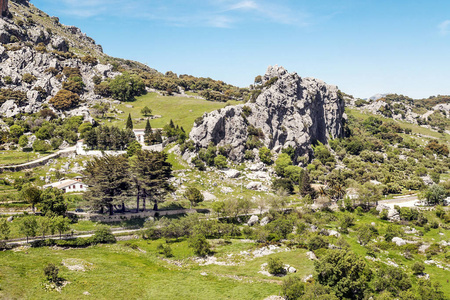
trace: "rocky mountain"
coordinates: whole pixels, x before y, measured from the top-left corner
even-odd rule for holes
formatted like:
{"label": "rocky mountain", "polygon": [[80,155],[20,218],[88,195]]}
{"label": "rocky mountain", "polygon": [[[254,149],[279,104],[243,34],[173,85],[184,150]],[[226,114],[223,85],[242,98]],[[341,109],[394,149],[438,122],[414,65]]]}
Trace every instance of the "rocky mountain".
{"label": "rocky mountain", "polygon": [[[227,146],[230,150],[229,158],[235,161],[242,161],[246,150],[253,148],[251,145],[265,146],[277,153],[290,146],[294,148],[297,156],[311,154],[311,144],[319,141],[326,144],[329,138],[341,137],[343,133],[345,116],[344,109],[344,103],[342,95],[336,86],[328,85],[322,81],[311,78],[302,78],[295,73],[289,73],[282,67],[269,67],[262,80],[263,90],[253,103],[227,107],[223,109],[206,114],[196,122],[190,134],[190,138],[198,148],[206,148],[211,142],[218,146]],[[257,153],[256,146],[253,152]]]}
{"label": "rocky mountain", "polygon": [[[98,76],[103,79],[114,77],[117,73],[113,71],[113,66],[106,62],[107,56],[103,54],[101,46],[96,44],[94,40],[87,36],[74,26],[67,26],[60,24],[58,18],[49,16],[36,8],[27,1],[17,1],[9,2],[9,11],[0,20],[0,70],[2,94],[0,98],[0,115],[7,117],[15,116],[20,113],[35,113],[62,89],[63,84],[71,76],[64,70],[78,70],[84,87],[80,93],[81,106],[67,114],[89,116],[88,103],[102,98],[94,93],[94,76]],[[82,59],[87,57],[91,59]]]}

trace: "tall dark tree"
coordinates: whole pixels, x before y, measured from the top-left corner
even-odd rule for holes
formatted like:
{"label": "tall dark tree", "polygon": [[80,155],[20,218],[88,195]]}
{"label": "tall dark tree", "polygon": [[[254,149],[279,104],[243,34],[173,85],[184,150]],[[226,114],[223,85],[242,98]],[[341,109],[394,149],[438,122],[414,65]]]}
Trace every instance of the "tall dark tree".
{"label": "tall dark tree", "polygon": [[89,161],[83,173],[85,176],[84,182],[89,186],[89,190],[85,194],[85,198],[90,202],[92,206],[99,209],[103,212],[103,208],[108,207],[110,215],[112,215],[114,205],[121,204],[123,213],[125,210],[125,200],[131,196],[133,186],[133,182],[131,178],[130,166],[126,157],[122,155],[118,156],[107,155],[102,157],[96,157],[93,161]]}
{"label": "tall dark tree", "polygon": [[306,169],[301,179],[300,186],[300,194],[303,196],[310,195],[313,197],[315,194],[315,192],[311,185],[309,175],[309,173]]}
{"label": "tall dark tree", "polygon": [[172,188],[168,180],[171,176],[172,169],[172,165],[167,162],[167,155],[163,152],[149,151],[141,150],[136,153],[136,159],[133,168],[136,179],[136,183],[138,192],[137,203],[137,208],[139,211],[139,197],[143,197],[144,209],[145,211],[145,201],[148,197],[154,204],[154,210],[158,210],[158,203],[162,202],[165,196]]}
{"label": "tall dark tree", "polygon": [[67,206],[64,201],[63,192],[56,188],[48,188],[43,191],[41,195],[41,200],[40,207],[41,211],[44,215],[51,214],[62,215],[66,214]]}
{"label": "tall dark tree", "polygon": [[27,183],[22,187],[21,194],[22,198],[33,206],[32,207],[33,212],[35,212],[35,205],[39,203],[41,200],[41,195],[42,191],[37,187],[31,184],[32,183]]}
{"label": "tall dark tree", "polygon": [[144,133],[144,139],[146,143],[150,144],[150,142],[152,138],[152,128],[148,119],[147,120]]}
{"label": "tall dark tree", "polygon": [[127,119],[126,126],[127,129],[131,129],[132,131],[133,127],[133,122],[131,116],[131,115],[130,113]]}

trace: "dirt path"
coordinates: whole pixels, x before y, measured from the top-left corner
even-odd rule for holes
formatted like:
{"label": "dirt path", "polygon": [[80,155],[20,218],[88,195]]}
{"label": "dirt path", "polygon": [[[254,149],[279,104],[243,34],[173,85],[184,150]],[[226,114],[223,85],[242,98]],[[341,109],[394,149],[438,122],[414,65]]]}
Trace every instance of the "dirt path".
{"label": "dirt path", "polygon": [[388,206],[392,208],[397,205],[401,207],[414,207],[414,204],[419,200],[416,194],[414,195],[402,196],[396,197],[393,199],[379,201],[379,204],[382,204]]}

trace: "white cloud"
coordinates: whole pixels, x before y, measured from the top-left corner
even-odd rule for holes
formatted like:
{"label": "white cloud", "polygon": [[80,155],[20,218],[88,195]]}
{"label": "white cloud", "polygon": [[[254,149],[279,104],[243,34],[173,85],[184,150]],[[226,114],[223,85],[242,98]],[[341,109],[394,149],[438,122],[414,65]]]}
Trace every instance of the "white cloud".
{"label": "white cloud", "polygon": [[106,17],[112,16],[117,17],[143,19],[160,21],[173,26],[229,28],[236,27],[245,22],[266,22],[297,26],[303,26],[307,25],[306,16],[300,12],[291,10],[292,8],[280,2],[274,2],[270,0],[193,0],[187,5],[184,1],[178,0],[130,0],[126,1],[116,0],[45,0],[47,1],[57,3],[60,8],[60,13],[81,18],[90,18],[99,16]]}
{"label": "white cloud", "polygon": [[446,20],[444,21],[438,25],[438,28],[440,32],[440,34],[445,36],[446,35],[450,33],[450,20]]}

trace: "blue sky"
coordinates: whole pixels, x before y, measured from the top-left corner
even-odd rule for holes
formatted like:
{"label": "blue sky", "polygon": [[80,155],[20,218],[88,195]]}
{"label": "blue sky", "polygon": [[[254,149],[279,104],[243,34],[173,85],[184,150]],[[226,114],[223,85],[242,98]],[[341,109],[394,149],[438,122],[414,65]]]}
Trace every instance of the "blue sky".
{"label": "blue sky", "polygon": [[223,80],[229,83],[243,87],[252,83],[255,76],[264,73],[268,66],[277,64],[304,77],[315,77],[336,85],[345,92],[363,98],[378,93],[401,93],[417,98],[440,94],[450,94],[450,1],[394,0],[323,0],[319,1],[287,0],[122,0],[30,0],[33,4],[50,15],[58,16],[63,24],[77,26],[103,46],[105,54],[140,61],[162,72],[171,70],[179,74],[189,74]]}

